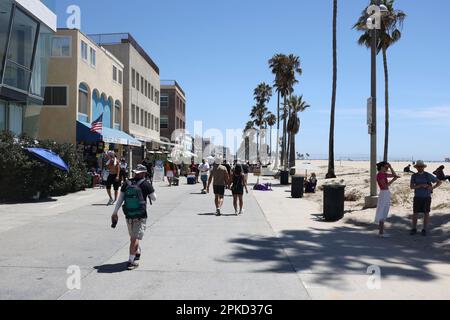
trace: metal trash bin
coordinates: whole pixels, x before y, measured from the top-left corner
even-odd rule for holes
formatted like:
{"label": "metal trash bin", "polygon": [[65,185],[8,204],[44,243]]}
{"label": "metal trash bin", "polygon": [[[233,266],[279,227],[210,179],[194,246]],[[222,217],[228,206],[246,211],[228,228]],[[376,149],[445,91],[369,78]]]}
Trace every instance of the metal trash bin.
{"label": "metal trash bin", "polygon": [[292,198],[298,199],[299,198],[303,198],[304,194],[304,184],[305,178],[302,176],[293,176],[292,179],[291,194]]}
{"label": "metal trash bin", "polygon": [[288,185],[289,185],[289,171],[281,171],[280,178],[280,184],[285,186]]}
{"label": "metal trash bin", "polygon": [[345,199],[345,191],[346,185],[324,185],[324,220],[331,222],[335,222],[340,220],[344,217]]}

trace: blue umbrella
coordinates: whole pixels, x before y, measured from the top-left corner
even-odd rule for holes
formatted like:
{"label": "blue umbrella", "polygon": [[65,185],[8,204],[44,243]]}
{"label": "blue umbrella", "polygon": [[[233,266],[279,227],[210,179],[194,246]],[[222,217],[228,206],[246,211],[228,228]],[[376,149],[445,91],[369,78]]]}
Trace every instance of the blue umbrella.
{"label": "blue umbrella", "polygon": [[69,166],[62,160],[60,156],[49,150],[37,148],[27,148],[24,150],[26,150],[36,157],[42,161],[51,165],[61,170],[65,171],[69,171]]}

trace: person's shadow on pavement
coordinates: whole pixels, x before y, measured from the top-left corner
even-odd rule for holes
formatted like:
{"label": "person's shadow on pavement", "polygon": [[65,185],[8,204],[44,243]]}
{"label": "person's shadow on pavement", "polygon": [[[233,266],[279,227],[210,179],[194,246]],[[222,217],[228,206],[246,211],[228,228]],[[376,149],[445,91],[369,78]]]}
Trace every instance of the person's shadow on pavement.
{"label": "person's shadow on pavement", "polygon": [[96,269],[98,273],[104,273],[108,274],[119,273],[127,271],[128,262],[123,262],[122,263],[106,265],[98,266],[94,267],[95,271]]}

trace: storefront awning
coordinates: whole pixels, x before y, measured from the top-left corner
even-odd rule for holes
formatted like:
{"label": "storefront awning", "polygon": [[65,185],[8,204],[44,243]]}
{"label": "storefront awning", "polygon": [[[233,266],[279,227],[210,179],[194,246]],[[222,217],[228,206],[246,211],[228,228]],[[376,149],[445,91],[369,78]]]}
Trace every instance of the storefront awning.
{"label": "storefront awning", "polygon": [[142,146],[141,142],[124,132],[119,130],[103,127],[102,134],[90,132],[91,125],[88,123],[77,121],[77,141],[94,142],[102,141],[106,143],[134,146]]}

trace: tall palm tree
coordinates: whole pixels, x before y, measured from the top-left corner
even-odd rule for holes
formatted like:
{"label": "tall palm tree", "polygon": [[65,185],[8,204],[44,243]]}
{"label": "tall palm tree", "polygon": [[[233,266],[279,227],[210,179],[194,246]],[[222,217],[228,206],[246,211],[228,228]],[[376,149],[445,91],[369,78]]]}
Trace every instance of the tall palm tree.
{"label": "tall palm tree", "polygon": [[332,96],[330,122],[329,150],[328,171],[325,178],[329,179],[336,178],[335,171],[334,146],[335,117],[336,102],[337,90],[337,15],[338,9],[337,4],[337,0],[333,0],[333,73]]}
{"label": "tall palm tree", "polygon": [[296,160],[296,141],[295,136],[299,133],[300,127],[300,120],[297,114],[303,112],[307,109],[311,107],[303,100],[303,96],[296,97],[298,96],[292,95],[289,100],[288,103],[290,111],[290,115],[287,127],[289,134],[289,141],[290,151],[289,166],[294,168]]}
{"label": "tall palm tree", "polygon": [[266,123],[270,128],[270,151],[269,153],[271,158],[272,156],[272,130],[273,126],[277,123],[277,118],[272,112],[268,112],[268,114],[266,118]]}
{"label": "tall palm tree", "polygon": [[254,91],[254,98],[257,104],[253,108],[251,112],[250,116],[253,120],[255,125],[259,128],[258,133],[258,139],[257,143],[258,151],[257,149],[258,157],[258,161],[260,161],[260,153],[259,149],[260,143],[260,135],[262,131],[266,124],[266,119],[268,111],[267,105],[270,100],[272,96],[272,88],[264,82],[258,85]]}
{"label": "tall palm tree", "polygon": [[[402,35],[401,31],[404,21],[407,16],[403,11],[394,9],[395,0],[382,0],[382,4],[386,6],[388,10],[381,20],[381,29],[378,34],[379,34],[377,46],[377,51],[383,53],[383,59],[385,82],[385,131],[384,154],[384,161],[388,161],[389,145],[389,128],[390,124],[389,119],[390,115],[389,100],[389,78],[387,52],[390,47],[400,40]],[[371,48],[372,42],[372,33],[367,28],[366,23],[368,15],[365,9],[353,28],[363,33],[358,40],[358,44]]]}
{"label": "tall palm tree", "polygon": [[260,149],[259,151],[260,143],[260,135],[265,124],[266,117],[267,115],[268,109],[265,105],[261,104],[260,104],[253,106],[250,116],[252,120],[253,118],[253,124],[258,128],[257,131],[257,161],[260,161]]}

